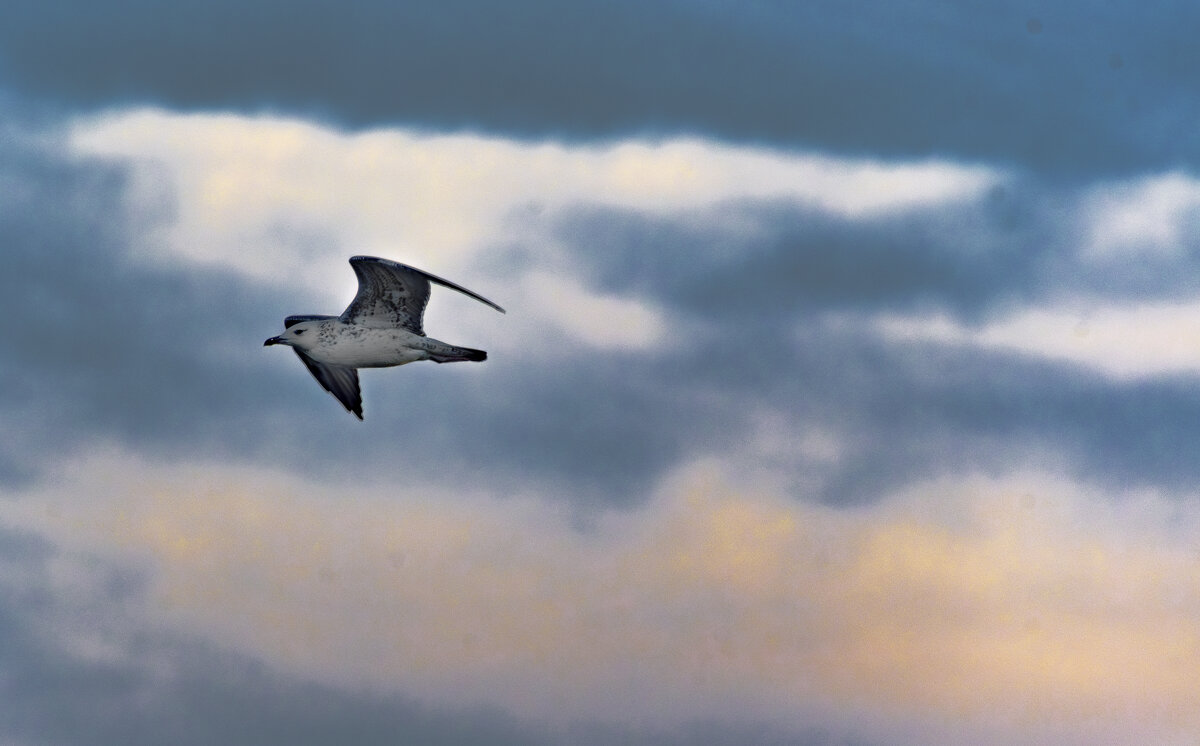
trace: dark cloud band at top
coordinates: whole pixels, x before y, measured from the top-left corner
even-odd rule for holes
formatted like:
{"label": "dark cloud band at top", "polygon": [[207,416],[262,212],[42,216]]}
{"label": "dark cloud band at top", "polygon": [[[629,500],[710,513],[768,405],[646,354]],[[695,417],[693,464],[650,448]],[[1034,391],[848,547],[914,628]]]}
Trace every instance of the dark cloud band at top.
{"label": "dark cloud band at top", "polygon": [[356,3],[353,7],[327,2],[185,2],[43,3],[21,0],[9,4],[0,31],[0,80],[29,97],[57,100],[69,108],[152,102],[185,109],[274,110],[314,115],[354,127],[399,123],[436,128],[487,130],[525,137],[610,138],[635,133],[696,133],[737,140],[898,157],[935,154],[1064,174],[1125,171],[1138,167],[1200,164],[1200,143],[1188,135],[1197,107],[1188,94],[1200,57],[1185,31],[1199,21],[1195,7],[1175,2],[1151,11],[1141,4],[1057,3],[1052,13],[1035,3],[991,7],[926,1],[899,3],[641,3],[567,4],[538,0],[499,4],[479,0]]}

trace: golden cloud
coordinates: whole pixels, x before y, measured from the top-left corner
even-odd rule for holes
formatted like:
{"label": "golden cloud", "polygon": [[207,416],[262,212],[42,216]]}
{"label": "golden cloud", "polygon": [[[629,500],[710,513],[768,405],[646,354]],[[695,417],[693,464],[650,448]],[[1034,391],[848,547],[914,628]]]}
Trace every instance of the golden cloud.
{"label": "golden cloud", "polygon": [[[1196,551],[1200,512],[1193,504],[1148,495],[1102,496],[1034,474],[1002,480],[966,479],[925,484],[866,507],[843,510],[810,504],[730,480],[712,463],[683,470],[636,510],[599,516],[583,530],[552,499],[448,495],[434,488],[389,489],[379,484],[347,489],[260,472],[92,463],[45,494],[24,497],[6,510],[8,522],[34,523],[57,540],[143,557],[154,569],[152,619],[254,655],[301,675],[348,685],[384,687],[440,703],[485,702],[524,716],[664,723],[695,717],[752,716],[798,723],[817,716],[910,724],[913,740],[951,728],[1001,741],[1020,733],[1106,740],[1129,734],[1177,734],[1200,729],[1200,553]],[[27,508],[33,504],[61,505],[46,513]]]}

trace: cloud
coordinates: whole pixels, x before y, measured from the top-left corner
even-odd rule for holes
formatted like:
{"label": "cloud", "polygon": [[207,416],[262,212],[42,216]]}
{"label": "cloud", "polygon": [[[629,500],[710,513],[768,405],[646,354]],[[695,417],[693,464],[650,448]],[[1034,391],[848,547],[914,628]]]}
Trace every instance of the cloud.
{"label": "cloud", "polygon": [[[69,141],[75,155],[117,160],[132,172],[131,200],[141,212],[162,204],[164,187],[175,195],[174,212],[153,241],[137,248],[155,258],[229,265],[259,280],[300,279],[313,291],[328,292],[329,278],[344,253],[406,253],[417,263],[436,262],[458,271],[484,249],[528,239],[528,219],[580,203],[668,216],[733,200],[777,200],[855,219],[970,201],[1001,181],[1002,175],[988,169],[941,162],[885,163],[735,146],[694,139],[632,140],[605,146],[570,146],[551,142],[531,143],[469,135],[429,134],[397,129],[348,134],[293,119],[135,110],[75,121]],[[353,277],[341,289],[353,293]]]}
{"label": "cloud", "polygon": [[[1,281],[0,310],[19,322],[0,342],[0,355],[12,373],[0,395],[5,418],[0,474],[10,483],[34,478],[91,440],[113,438],[145,452],[173,459],[220,452],[234,459],[286,463],[299,470],[354,469],[359,463],[407,474],[414,470],[463,475],[487,483],[550,479],[592,487],[640,479],[677,451],[672,439],[633,419],[658,398],[654,392],[601,383],[622,362],[615,358],[597,366],[589,355],[570,355],[568,368],[536,366],[529,376],[519,354],[493,348],[500,377],[470,378],[471,372],[438,367],[439,374],[389,379],[369,370],[363,377],[370,412],[405,412],[403,417],[374,416],[349,439],[336,409],[292,356],[273,356],[261,346],[286,313],[323,310],[304,306],[303,286],[284,290],[222,268],[178,260],[155,262],[139,258],[170,222],[177,199],[167,183],[150,209],[130,197],[130,171],[115,163],[61,157],[53,139],[6,139],[3,175],[10,198],[3,203],[0,233],[10,251]],[[580,398],[570,380],[555,380],[566,368],[605,397]],[[340,255],[338,276],[353,278]],[[669,413],[683,403],[656,404]]]}
{"label": "cloud", "polygon": [[[555,352],[574,338],[592,346],[645,349],[672,334],[652,298],[628,298],[620,288],[609,287],[603,298],[579,280],[552,227],[564,211],[574,209],[628,211],[676,223],[733,201],[784,204],[853,222],[971,203],[1002,182],[1003,175],[988,169],[935,162],[892,164],[733,146],[693,139],[622,142],[607,146],[576,146],[394,130],[346,134],[296,120],[138,110],[77,121],[69,131],[73,155],[118,163],[130,174],[125,208],[134,214],[164,215],[147,235],[129,247],[135,258],[169,264],[184,262],[233,269],[253,280],[303,291],[336,311],[354,294],[354,278],[343,266],[347,253],[396,256],[480,287],[470,276],[493,270],[492,296],[507,289],[520,320],[439,316],[439,302],[432,307],[430,329],[444,323],[450,337],[471,330],[535,352],[541,340],[556,340],[546,348]],[[604,243],[604,232],[587,229],[569,237],[596,252]],[[763,233],[751,219],[734,220],[744,243]],[[489,256],[516,252],[526,257],[524,273]]]}
{"label": "cloud", "polygon": [[[0,30],[0,214],[0,311],[11,321],[0,348],[0,587],[1,685],[0,740],[23,742],[266,742],[885,743],[1179,741],[1196,731],[1197,598],[1197,394],[1193,354],[1195,166],[1189,10],[1151,14],[1132,4],[980,7],[921,2],[858,13],[825,1],[783,11],[760,4],[611,3],[603,9],[538,2],[363,4],[351,15],[315,3],[71,5],[69,13],[18,0]],[[368,422],[347,418],[287,352],[260,347],[288,312],[338,312],[355,289],[344,258],[360,251],[411,261],[495,298],[511,311],[502,317],[452,294],[436,293],[427,326],[436,336],[490,350],[489,364],[364,372]]]}
{"label": "cloud", "polygon": [[1200,183],[1182,173],[1167,173],[1130,181],[1103,184],[1092,189],[1084,208],[1091,215],[1092,235],[1086,252],[1093,260],[1102,261],[1128,256],[1138,257],[1157,256],[1178,257],[1196,237],[1189,229],[1200,207]]}
{"label": "cloud", "polygon": [[[299,482],[277,472],[203,465],[170,467],[114,453],[72,464],[58,484],[31,490],[2,506],[5,523],[45,536],[65,553],[120,558],[146,568],[145,592],[123,606],[149,625],[266,661],[273,670],[339,689],[415,698],[438,710],[485,706],[545,729],[584,723],[669,733],[699,718],[879,738],[1000,742],[1047,739],[1120,742],[1135,733],[1170,737],[1198,727],[1192,673],[1197,662],[1195,537],[1200,521],[1191,501],[1152,492],[1104,494],[1043,474],[1014,472],[1000,479],[960,476],[918,483],[851,512],[794,501],[765,486],[742,486],[734,463],[696,463],[661,482],[653,500],[634,511],[606,514],[581,531],[556,500],[451,494],[433,485],[417,486],[398,499],[388,485]],[[91,500],[81,504],[75,496],[84,484]]]}
{"label": "cloud", "polygon": [[53,100],[70,110],[152,102],[183,110],[283,111],[365,127],[399,123],[444,130],[483,130],[522,138],[613,139],[639,133],[688,132],[743,142],[762,142],[904,158],[934,155],[1020,165],[1061,174],[1104,173],[1195,163],[1197,152],[1185,134],[1196,113],[1188,93],[1196,56],[1186,29],[1194,25],[1194,10],[1175,5],[1166,13],[1147,13],[1135,4],[1060,3],[1051,11],[1033,4],[948,7],[935,1],[875,7],[866,16],[831,1],[795,6],[669,3],[649,7],[626,1],[586,7],[531,0],[498,8],[485,2],[364,3],[351,15],[320,2],[260,3],[253,8],[227,2],[188,2],[162,6],[140,0],[123,0],[100,11],[77,1],[52,14],[38,3],[18,2],[0,33],[2,81],[26,97]]}
{"label": "cloud", "polygon": [[[235,420],[256,410],[262,388],[249,373],[255,363],[227,354],[260,336],[252,331],[257,297],[268,296],[270,291],[253,292],[228,273],[200,267],[186,273],[165,271],[129,260],[129,249],[153,227],[158,216],[126,208],[127,172],[111,163],[69,161],[55,154],[56,139],[15,128],[18,135],[6,141],[3,174],[7,198],[0,207],[0,236],[8,249],[5,272],[0,280],[0,311],[16,322],[0,344],[0,354],[11,372],[0,400],[6,415],[5,460],[33,473],[45,454],[71,448],[95,433],[117,434],[132,441],[165,448],[210,432],[223,417]],[[228,445],[240,440],[231,432],[223,432]]]}
{"label": "cloud", "polygon": [[374,696],[277,674],[255,658],[233,654],[214,645],[147,622],[146,565],[79,552],[7,526],[0,527],[0,631],[5,641],[0,657],[5,675],[0,685],[7,706],[0,713],[0,738],[11,744],[92,744],[253,742],[285,744],[319,744],[350,737],[358,743],[544,743],[540,733],[525,728],[499,713],[473,709],[439,711],[398,696]]}
{"label": "cloud", "polygon": [[708,323],[776,334],[784,327],[832,310],[907,309],[940,308],[971,319],[986,315],[999,305],[1022,303],[1057,290],[1061,283],[1080,284],[1070,276],[1075,248],[1058,211],[1043,203],[1038,185],[1019,185],[1020,192],[998,187],[975,198],[903,211],[850,218],[796,204],[767,200],[734,201],[670,216],[585,205],[562,211],[554,229],[575,263],[605,290],[633,292],[655,298],[670,309]]}
{"label": "cloud", "polygon": [[[711,355],[724,331],[698,325],[666,296],[643,284],[656,276],[640,270],[645,261],[675,261],[703,272],[730,258],[683,233],[680,242],[665,241],[625,267],[623,284],[582,269],[576,251],[583,234],[565,237],[558,226],[589,193],[641,215],[642,207],[673,230],[712,208],[698,224],[722,219],[723,204],[757,194],[801,205],[816,225],[891,220],[976,198],[998,175],[936,163],[887,165],[795,156],[686,141],[596,148],[536,147],[474,137],[438,138],[391,132],[348,136],[295,122],[139,113],[108,117],[72,130],[72,170],[107,169],[121,177],[102,212],[113,243],[98,254],[86,227],[58,245],[57,291],[74,299],[104,276],[109,290],[87,314],[117,335],[106,343],[108,365],[89,365],[86,376],[65,357],[27,369],[40,388],[57,387],[54,412],[73,395],[76,432],[113,434],[146,447],[235,452],[240,459],[292,462],[297,469],[322,471],[367,463],[386,470],[451,473],[514,492],[533,481],[561,487],[565,498],[580,504],[639,503],[654,480],[689,450],[708,451],[754,427],[742,409],[760,409],[759,396],[727,401],[710,372],[723,370],[745,381],[789,375],[790,343],[770,353],[781,363],[748,378],[743,360],[764,361],[764,353]],[[353,284],[344,256],[364,233],[380,239],[405,228],[369,201],[399,184],[425,195],[430,214],[403,225],[441,246],[428,263],[400,256],[464,282],[508,305],[511,314],[461,313],[461,299],[436,295],[426,327],[443,338],[488,348],[492,356],[485,371],[404,369],[404,377],[363,374],[369,411],[407,413],[404,418],[373,417],[348,440],[328,416],[330,404],[290,357],[264,355],[260,343],[285,313],[336,311],[350,295],[330,299],[338,282]],[[252,169],[260,188],[214,201],[206,186],[227,168]],[[721,228],[748,246],[755,235],[769,239],[778,226],[749,212]],[[127,386],[130,359],[154,377],[138,384],[143,407],[92,390]],[[756,343],[790,316],[787,304],[742,331]],[[35,320],[36,339],[63,338],[69,317]],[[120,297],[163,308],[130,326]],[[296,244],[286,227],[294,219],[330,241]],[[632,248],[596,229],[594,236],[616,262]],[[178,332],[215,313],[201,346]],[[379,163],[379,180],[353,178],[347,163]],[[13,243],[31,247],[47,230],[38,220]],[[154,360],[167,354],[182,372],[168,377]],[[120,426],[92,414],[96,406],[114,407]],[[513,248],[489,243],[511,224]],[[869,204],[852,195],[852,186],[876,188]],[[443,223],[474,226],[436,239]],[[761,292],[748,311],[774,302],[770,292]],[[522,210],[530,201],[546,205],[541,215]],[[805,181],[815,175],[836,187],[828,190]],[[82,388],[78,393],[60,382],[74,375]],[[633,151],[641,165],[637,175],[628,175]],[[806,406],[793,390],[787,396],[801,412]],[[205,422],[204,427],[177,427],[175,421]],[[267,390],[281,375],[289,388]],[[387,443],[406,442],[398,458]],[[527,170],[525,157],[542,164]]]}
{"label": "cloud", "polygon": [[896,341],[925,341],[1014,351],[1022,354],[1077,363],[1123,381],[1149,377],[1200,373],[1200,302],[1148,304],[1128,307],[1104,305],[1094,310],[1086,308],[1027,308],[977,327],[969,327],[945,316],[913,317],[885,314],[873,323],[884,337]]}
{"label": "cloud", "polygon": [[[988,328],[1084,296],[1109,351],[1130,324],[1162,323],[1162,339],[1186,338],[1185,316],[1121,317],[1122,309],[1182,306],[1188,256],[1160,257],[1171,269],[1142,277],[1085,253],[1090,193],[943,163],[878,165],[684,140],[581,148],[388,131],[347,135],[294,121],[140,111],[88,120],[71,131],[69,158],[52,153],[55,143],[14,140],[6,178],[14,186],[6,241],[17,248],[6,299],[9,313],[27,320],[2,354],[21,365],[3,403],[22,435],[7,439],[0,471],[10,483],[34,477],[49,462],[45,442],[72,448],[99,436],[172,457],[217,453],[320,475],[369,468],[397,475],[449,474],[456,484],[519,493],[533,486],[581,506],[634,505],[678,462],[753,442],[763,431],[762,411],[787,411],[795,441],[766,458],[793,479],[793,490],[835,503],[855,503],[955,466],[993,471],[1014,460],[1132,483],[1180,488],[1197,473],[1186,456],[1197,399],[1187,386],[1167,381],[1135,388],[1008,347],[954,346],[881,336],[870,318],[945,318],[952,328]],[[364,372],[368,422],[348,424],[295,360],[260,347],[288,312],[337,312],[354,291],[345,256],[406,227],[441,243],[428,261],[381,250],[459,280],[509,307],[505,317],[449,293],[435,295],[426,326],[440,338],[489,349],[488,365]],[[429,214],[402,224],[370,201],[398,186],[418,186]],[[226,169],[251,165],[263,189],[212,202],[204,186]],[[869,208],[804,180],[815,173],[834,185],[887,184]],[[1006,340],[1053,353],[1054,335],[1018,340],[1026,327],[1012,327]],[[354,179],[347,163],[373,163],[381,175]],[[834,447],[835,458],[817,457],[805,432]],[[618,179],[635,150],[642,176]],[[29,314],[52,297],[54,314]],[[468,228],[439,234],[448,221]],[[296,240],[305,231],[329,240]]]}
{"label": "cloud", "polygon": [[[579,428],[580,407],[625,405],[642,412],[654,394],[595,383],[611,373],[613,362],[596,367],[588,356],[572,355],[572,371],[591,367],[592,388],[608,390],[603,400],[580,400],[566,381],[552,382],[563,367],[515,377],[523,356],[492,347],[500,378],[471,379],[469,372],[439,368],[440,376],[418,375],[389,394],[373,370],[363,375],[370,411],[407,413],[403,418],[373,417],[348,440],[331,404],[291,356],[273,356],[260,345],[287,313],[323,310],[306,304],[302,283],[261,283],[227,268],[175,258],[148,262],[145,252],[173,222],[181,203],[170,181],[160,181],[153,202],[144,202],[140,175],[112,161],[63,157],[55,151],[58,140],[28,136],[7,141],[2,179],[11,187],[0,232],[11,249],[0,307],[19,323],[0,345],[0,354],[15,371],[0,396],[6,418],[1,474],[10,482],[34,478],[49,465],[95,438],[112,438],[168,457],[220,452],[233,458],[289,463],[301,470],[342,469],[344,464],[375,463],[404,472],[414,468],[474,475],[483,482],[526,480],[531,472],[565,482],[637,479],[674,448],[645,449],[646,425],[627,424],[616,410],[585,417],[592,425]],[[637,325],[656,315],[642,303],[585,293],[541,310],[550,315],[560,346],[580,347],[579,334],[603,347],[654,342],[648,328],[607,338],[605,320],[586,317],[595,307]],[[621,471],[596,462],[580,471],[574,467],[583,453],[622,461]],[[322,248],[337,254],[338,276],[354,281],[338,248]],[[495,448],[498,433],[510,435],[511,448]],[[490,311],[471,319],[485,329]],[[394,442],[408,444],[397,461]],[[582,446],[578,459],[569,450]]]}
{"label": "cloud", "polygon": [[594,347],[625,349],[654,349],[663,343],[666,327],[661,313],[643,303],[595,294],[569,280],[544,273],[533,272],[523,279],[525,307],[550,319],[560,327],[566,340],[581,341]]}

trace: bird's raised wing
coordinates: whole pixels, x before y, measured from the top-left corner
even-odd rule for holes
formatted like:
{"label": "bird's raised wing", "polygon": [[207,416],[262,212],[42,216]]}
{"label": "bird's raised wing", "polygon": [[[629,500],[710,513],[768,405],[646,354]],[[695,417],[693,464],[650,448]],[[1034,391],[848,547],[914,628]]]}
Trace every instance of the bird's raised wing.
{"label": "bird's raised wing", "polygon": [[340,317],[342,322],[371,327],[400,327],[423,336],[423,314],[429,298],[431,282],[456,290],[504,313],[504,309],[491,301],[461,286],[415,268],[385,259],[356,255],[349,260],[356,274],[359,284],[357,295]]}

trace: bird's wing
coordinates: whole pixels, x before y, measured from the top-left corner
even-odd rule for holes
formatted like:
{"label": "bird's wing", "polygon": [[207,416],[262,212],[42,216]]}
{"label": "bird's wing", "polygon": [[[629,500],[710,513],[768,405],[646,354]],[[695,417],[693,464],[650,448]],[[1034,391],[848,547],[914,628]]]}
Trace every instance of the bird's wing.
{"label": "bird's wing", "polygon": [[491,301],[456,284],[412,267],[389,260],[364,256],[356,256],[349,259],[359,281],[358,294],[340,317],[342,322],[371,327],[401,327],[424,337],[422,324],[423,314],[429,298],[431,282],[456,290],[504,313],[504,309]]}
{"label": "bird's wing", "polygon": [[361,420],[363,419],[360,386],[356,367],[333,365],[317,362],[298,348],[293,349],[319,383],[339,400],[347,410],[353,413]]}

